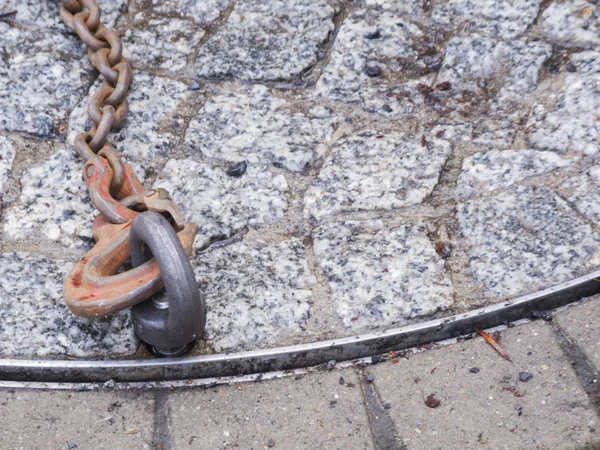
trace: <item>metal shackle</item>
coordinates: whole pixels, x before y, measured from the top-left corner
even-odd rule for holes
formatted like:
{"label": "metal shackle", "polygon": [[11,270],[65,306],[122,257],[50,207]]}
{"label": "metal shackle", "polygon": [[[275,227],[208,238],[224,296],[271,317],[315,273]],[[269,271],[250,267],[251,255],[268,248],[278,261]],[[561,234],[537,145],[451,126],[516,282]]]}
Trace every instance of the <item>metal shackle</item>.
{"label": "metal shackle", "polygon": [[158,263],[166,293],[162,295],[158,294],[132,308],[135,332],[140,339],[150,345],[162,356],[178,356],[184,352],[189,344],[202,336],[206,321],[206,310],[204,296],[200,291],[190,262],[172,225],[159,213],[148,211],[139,214],[133,219],[129,236],[131,259],[134,268],[154,257]]}

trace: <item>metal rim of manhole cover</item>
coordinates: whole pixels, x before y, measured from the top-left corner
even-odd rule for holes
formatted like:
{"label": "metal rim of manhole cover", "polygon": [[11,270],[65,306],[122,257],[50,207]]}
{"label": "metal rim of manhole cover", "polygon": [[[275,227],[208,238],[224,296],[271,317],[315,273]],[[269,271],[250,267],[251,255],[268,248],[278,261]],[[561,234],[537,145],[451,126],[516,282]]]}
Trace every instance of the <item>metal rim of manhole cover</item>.
{"label": "metal rim of manhole cover", "polygon": [[259,350],[209,355],[141,360],[28,360],[0,359],[0,380],[13,382],[76,383],[97,383],[112,380],[116,382],[158,382],[235,376],[289,370],[317,366],[332,360],[349,361],[394,351],[398,351],[434,342],[467,335],[478,329],[486,329],[520,320],[540,316],[539,312],[551,310],[596,294],[600,292],[600,269],[573,280],[530,294],[489,306],[456,315],[374,333],[291,346]]}

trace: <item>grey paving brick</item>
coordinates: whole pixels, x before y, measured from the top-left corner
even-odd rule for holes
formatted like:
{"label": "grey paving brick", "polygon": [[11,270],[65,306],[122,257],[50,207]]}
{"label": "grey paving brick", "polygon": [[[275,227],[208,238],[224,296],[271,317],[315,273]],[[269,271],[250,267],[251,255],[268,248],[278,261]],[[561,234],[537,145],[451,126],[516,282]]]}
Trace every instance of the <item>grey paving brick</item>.
{"label": "grey paving brick", "polygon": [[98,449],[117,450],[155,450],[152,442],[154,407],[153,394],[137,392],[80,392],[29,390],[10,390],[2,389],[0,393],[0,415],[2,422],[0,433],[0,448],[7,450],[45,450],[49,449],[72,450],[94,450]]}
{"label": "grey paving brick", "polygon": [[339,383],[340,373],[314,374],[298,380],[291,378],[244,385],[220,386],[207,390],[190,390],[171,394],[168,399],[169,426],[174,448],[181,449],[223,450],[232,448],[257,449],[269,448],[270,443],[274,449],[298,450],[319,449],[355,449],[360,450],[373,448],[360,389],[355,375],[351,372],[344,372],[345,381],[355,383],[356,387],[352,388]]}
{"label": "grey paving brick", "polygon": [[587,302],[577,305],[555,314],[557,323],[570,337],[574,339],[579,346],[596,367],[600,370],[600,320],[600,298],[597,297]]}
{"label": "grey paving brick", "polygon": [[[397,430],[409,449],[471,449],[480,448],[533,450],[538,449],[580,450],[585,444],[600,445],[599,419],[579,383],[569,361],[563,357],[554,337],[552,327],[544,322],[537,322],[502,331],[500,343],[512,359],[512,363],[503,359],[481,338],[413,355],[394,364],[388,363],[371,368],[382,401],[391,404],[390,413],[395,422]],[[432,393],[441,403],[436,409],[426,406],[425,401]],[[529,372],[534,376],[526,382],[519,381],[519,372]],[[477,373],[470,372],[475,368],[479,369]]]}

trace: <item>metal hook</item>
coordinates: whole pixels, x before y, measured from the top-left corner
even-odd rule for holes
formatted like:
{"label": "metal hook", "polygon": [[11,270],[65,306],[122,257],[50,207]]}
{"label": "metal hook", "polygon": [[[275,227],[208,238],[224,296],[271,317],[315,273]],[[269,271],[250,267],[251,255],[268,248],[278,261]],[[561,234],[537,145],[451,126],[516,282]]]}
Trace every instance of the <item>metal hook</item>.
{"label": "metal hook", "polygon": [[141,266],[153,257],[158,263],[166,294],[143,302],[132,308],[135,332],[141,340],[153,346],[157,353],[163,356],[178,356],[184,352],[189,344],[202,336],[206,321],[206,309],[203,295],[200,291],[191,265],[174,229],[164,217],[155,212],[148,211],[137,215],[132,223],[129,237],[131,258],[134,267]]}
{"label": "metal hook", "polygon": [[[159,263],[153,259],[125,272],[116,273],[130,256],[129,238],[132,221],[122,224],[113,224],[102,214],[95,219],[93,233],[97,243],[83,259],[75,265],[65,282],[63,295],[68,308],[76,315],[82,317],[95,317],[108,315],[142,302],[163,288]],[[187,224],[177,234],[185,253],[191,254],[193,242],[197,231],[197,224]]]}

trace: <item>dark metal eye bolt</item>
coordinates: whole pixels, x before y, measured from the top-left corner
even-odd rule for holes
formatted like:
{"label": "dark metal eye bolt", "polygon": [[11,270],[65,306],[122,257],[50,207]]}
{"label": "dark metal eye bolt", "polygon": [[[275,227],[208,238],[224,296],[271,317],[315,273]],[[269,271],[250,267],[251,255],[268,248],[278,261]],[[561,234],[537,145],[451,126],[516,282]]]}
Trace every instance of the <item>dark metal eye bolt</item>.
{"label": "dark metal eye bolt", "polygon": [[145,263],[154,257],[158,263],[165,292],[156,295],[132,308],[135,332],[140,339],[153,347],[158,354],[172,357],[181,355],[185,352],[189,344],[200,338],[204,331],[206,320],[206,310],[204,296],[200,291],[190,262],[172,225],[160,213],[149,211],[138,214],[132,221],[129,239],[132,264],[136,267]]}

